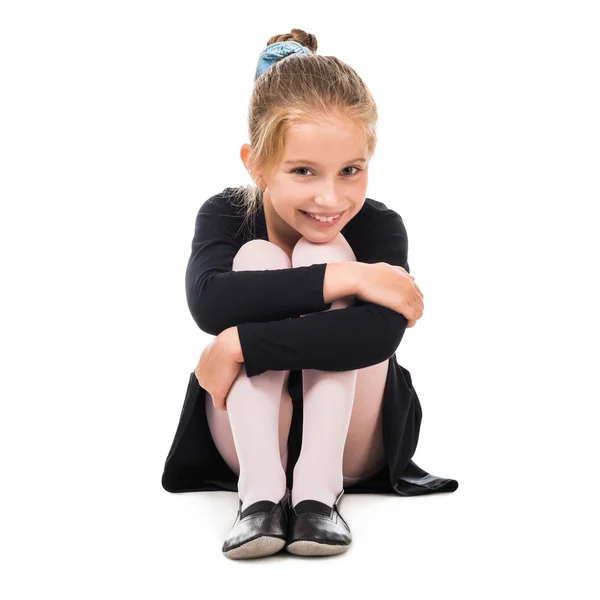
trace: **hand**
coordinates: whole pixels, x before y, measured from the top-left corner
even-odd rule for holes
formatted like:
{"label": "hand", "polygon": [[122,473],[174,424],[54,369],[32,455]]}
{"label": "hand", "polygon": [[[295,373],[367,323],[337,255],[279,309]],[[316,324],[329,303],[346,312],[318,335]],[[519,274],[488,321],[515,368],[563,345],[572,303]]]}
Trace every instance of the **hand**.
{"label": "hand", "polygon": [[364,263],[364,275],[361,279],[361,286],[356,295],[362,301],[375,303],[384,306],[401,314],[408,320],[407,328],[413,327],[417,320],[422,317],[424,308],[423,295],[420,289],[414,281],[414,277],[403,268],[399,266],[395,266],[384,262],[374,264]]}
{"label": "hand", "polygon": [[205,347],[195,370],[195,374],[199,384],[202,388],[209,392],[217,409],[226,411],[226,399],[229,392],[242,367],[241,352],[237,327],[232,327],[224,331]]}

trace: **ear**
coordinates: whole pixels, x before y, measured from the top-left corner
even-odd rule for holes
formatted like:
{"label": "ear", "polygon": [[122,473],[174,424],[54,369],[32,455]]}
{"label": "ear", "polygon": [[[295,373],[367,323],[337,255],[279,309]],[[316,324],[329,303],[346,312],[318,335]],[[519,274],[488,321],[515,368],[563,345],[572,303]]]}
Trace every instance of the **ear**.
{"label": "ear", "polygon": [[249,144],[245,143],[241,146],[240,152],[240,156],[243,163],[247,171],[248,169],[249,171],[249,164],[248,164],[250,156],[251,151],[251,147]]}
{"label": "ear", "polygon": [[251,160],[252,156],[252,148],[249,143],[244,143],[241,147],[240,152],[240,156],[245,168],[251,177],[259,188],[264,189],[264,183],[262,177],[259,173],[254,173],[252,170]]}

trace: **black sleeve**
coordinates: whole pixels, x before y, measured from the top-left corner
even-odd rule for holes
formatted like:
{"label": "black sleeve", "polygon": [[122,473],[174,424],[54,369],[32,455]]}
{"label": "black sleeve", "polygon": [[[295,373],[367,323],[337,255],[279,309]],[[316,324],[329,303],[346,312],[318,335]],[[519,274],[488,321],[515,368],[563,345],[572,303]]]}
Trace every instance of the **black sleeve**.
{"label": "black sleeve", "polygon": [[[242,323],[237,326],[247,375],[251,377],[269,370],[312,369],[327,371],[341,371],[359,369],[379,363],[391,357],[398,347],[406,329],[407,319],[402,315],[388,308],[377,304],[364,302],[356,298],[354,305],[343,309],[333,310],[277,321],[258,323]],[[390,209],[386,211],[379,211],[352,246],[358,261],[366,263],[386,262],[409,270],[407,259],[408,241],[405,227],[401,215]]]}
{"label": "black sleeve", "polygon": [[225,195],[217,194],[203,203],[197,215],[191,253],[186,270],[185,281],[187,303],[193,319],[202,331],[217,336],[224,330],[240,323],[280,320],[329,309],[333,303],[325,303],[323,293],[326,262],[303,267],[272,270],[232,271],[233,259],[243,243],[239,233],[243,217],[237,215]]}

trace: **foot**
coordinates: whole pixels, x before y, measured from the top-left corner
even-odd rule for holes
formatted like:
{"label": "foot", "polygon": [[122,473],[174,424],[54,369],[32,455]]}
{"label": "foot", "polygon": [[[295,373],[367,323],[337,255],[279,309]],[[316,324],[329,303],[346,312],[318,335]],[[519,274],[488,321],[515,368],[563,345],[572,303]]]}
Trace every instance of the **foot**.
{"label": "foot", "polygon": [[298,555],[311,556],[317,556],[337,554],[347,551],[351,544],[351,534],[349,526],[339,513],[339,502],[344,492],[343,488],[332,506],[316,500],[304,500],[293,506],[290,498],[289,509],[289,525],[287,542],[285,547],[288,552]]}
{"label": "foot", "polygon": [[268,500],[255,502],[242,510],[242,503],[240,499],[236,519],[224,543],[222,550],[226,557],[233,559],[256,558],[271,555],[278,552],[284,547],[287,537],[289,502],[290,491],[286,488],[286,493],[278,503]]}

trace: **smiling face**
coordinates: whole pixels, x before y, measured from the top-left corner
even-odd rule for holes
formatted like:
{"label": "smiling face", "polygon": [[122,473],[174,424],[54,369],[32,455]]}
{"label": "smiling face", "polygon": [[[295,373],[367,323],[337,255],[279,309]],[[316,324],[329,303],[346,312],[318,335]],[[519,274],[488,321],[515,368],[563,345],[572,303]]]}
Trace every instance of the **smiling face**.
{"label": "smiling face", "polygon": [[[368,178],[368,152],[358,130],[347,123],[338,120],[319,123],[295,124],[286,136],[284,153],[279,163],[268,173],[261,175],[265,216],[270,240],[287,249],[289,254],[299,239],[303,237],[317,244],[331,241],[341,230],[361,209],[365,201]],[[329,224],[321,223],[308,216],[306,213],[342,214]],[[242,148],[242,159],[246,165],[250,147],[246,143]]]}

